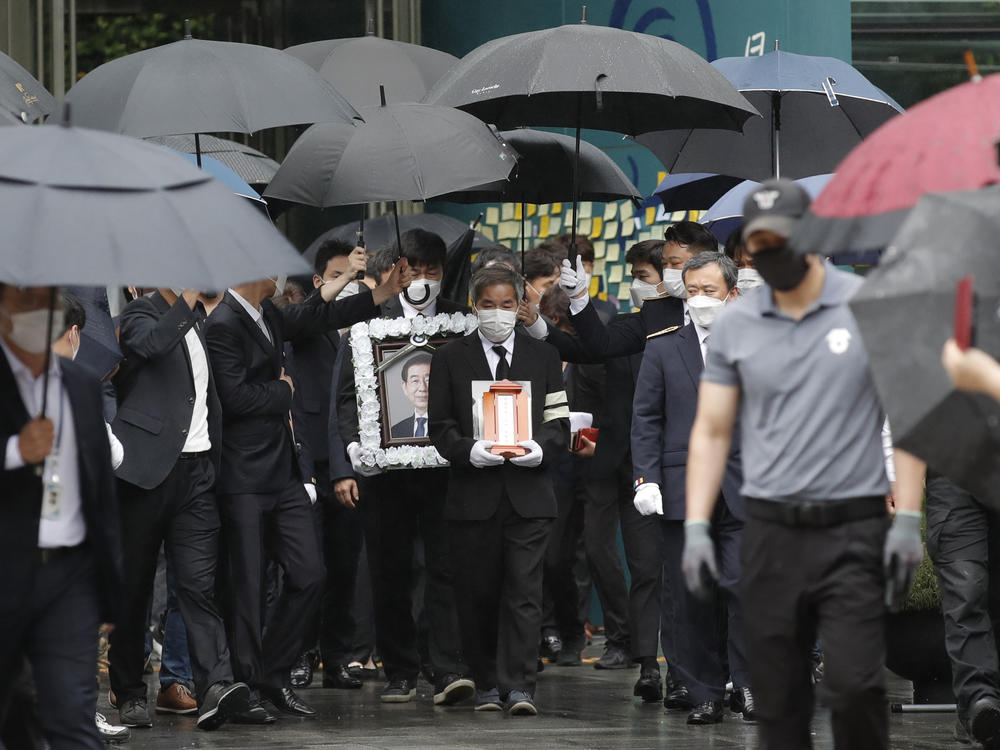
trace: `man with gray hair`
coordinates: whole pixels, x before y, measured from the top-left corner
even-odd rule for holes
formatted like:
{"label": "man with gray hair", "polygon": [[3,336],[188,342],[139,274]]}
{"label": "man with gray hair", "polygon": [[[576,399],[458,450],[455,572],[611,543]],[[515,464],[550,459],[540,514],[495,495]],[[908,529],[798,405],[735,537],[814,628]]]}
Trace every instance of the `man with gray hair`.
{"label": "man with gray hair", "polygon": [[[681,566],[686,506],[685,482],[688,439],[694,419],[699,380],[704,367],[704,357],[714,319],[727,302],[737,297],[738,270],[732,260],[717,251],[704,251],[688,259],[682,270],[691,322],[683,327],[675,326],[651,337],[645,349],[637,381],[631,436],[635,488],[634,505],[642,515],[659,515],[663,536],[663,595],[661,599],[661,645],[674,677],[687,686],[694,706],[687,719],[688,724],[704,725],[722,722],[727,681],[726,656],[716,635],[715,597],[699,598],[686,590]],[[747,721],[756,720],[746,664],[742,610],[736,593],[740,577],[738,553],[744,517],[744,505],[740,490],[742,471],[738,441],[730,449],[720,495],[722,500],[714,509],[712,527],[720,586],[728,609],[728,664],[734,686],[731,707]]]}

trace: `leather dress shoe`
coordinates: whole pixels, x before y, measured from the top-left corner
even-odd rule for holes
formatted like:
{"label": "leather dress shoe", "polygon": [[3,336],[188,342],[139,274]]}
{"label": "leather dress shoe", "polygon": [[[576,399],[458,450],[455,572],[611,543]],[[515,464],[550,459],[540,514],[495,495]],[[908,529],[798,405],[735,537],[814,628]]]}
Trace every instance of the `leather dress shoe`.
{"label": "leather dress shoe", "polygon": [[594,669],[610,670],[631,668],[633,664],[631,660],[624,650],[616,646],[609,645],[605,649],[604,653],[593,665]]}
{"label": "leather dress shoe", "polygon": [[688,710],[693,709],[694,705],[689,692],[687,686],[679,682],[668,679],[666,695],[663,700],[664,707],[668,709],[681,710]]}
{"label": "leather dress shoe", "polygon": [[313,668],[308,654],[301,654],[298,659],[290,671],[290,683],[293,688],[304,688],[311,685],[313,678]]}
{"label": "leather dress shoe", "polygon": [[639,678],[635,684],[633,694],[642,698],[643,702],[648,703],[653,703],[658,702],[662,699],[663,693],[659,669],[644,669],[641,672]]}
{"label": "leather dress shoe", "polygon": [[970,733],[974,739],[981,743],[986,750],[992,750],[1000,748],[1000,701],[992,697],[984,697],[973,703],[969,710],[969,727]]}
{"label": "leather dress shoe", "polygon": [[261,705],[259,698],[252,695],[248,703],[247,709],[242,712],[235,713],[230,717],[230,721],[237,724],[256,725],[263,725],[275,723],[278,718]]}
{"label": "leather dress shoe", "polygon": [[219,681],[209,687],[199,708],[197,723],[198,728],[208,731],[212,731],[220,727],[234,716],[244,712],[249,708],[250,691],[247,685],[241,682],[232,683],[227,681]]}
{"label": "leather dress shoe", "polygon": [[741,713],[745,722],[756,722],[757,718],[755,707],[755,700],[749,687],[734,687],[730,699],[730,710],[736,713]]}
{"label": "leather dress shoe", "polygon": [[279,689],[271,688],[261,688],[261,695],[280,711],[292,715],[303,717],[315,717],[316,711],[294,693],[291,688],[284,687]]}
{"label": "leather dress shoe", "polygon": [[687,724],[692,725],[705,725],[718,723],[722,722],[724,714],[724,705],[723,701],[706,701],[695,706],[689,714],[687,718]]}
{"label": "leather dress shoe", "polygon": [[360,689],[363,683],[359,677],[353,676],[345,665],[337,665],[328,670],[324,666],[324,675],[322,684],[324,688],[345,689]]}

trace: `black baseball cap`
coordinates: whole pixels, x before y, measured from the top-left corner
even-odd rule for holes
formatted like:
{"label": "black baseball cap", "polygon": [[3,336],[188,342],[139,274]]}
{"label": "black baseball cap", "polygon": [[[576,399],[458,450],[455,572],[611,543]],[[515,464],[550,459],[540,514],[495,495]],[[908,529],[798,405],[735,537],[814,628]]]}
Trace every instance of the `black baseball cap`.
{"label": "black baseball cap", "polygon": [[783,237],[790,237],[797,223],[810,207],[811,199],[807,192],[796,182],[786,179],[772,179],[762,183],[746,197],[743,207],[744,222],[741,236],[744,241],[754,232],[763,230],[772,232]]}

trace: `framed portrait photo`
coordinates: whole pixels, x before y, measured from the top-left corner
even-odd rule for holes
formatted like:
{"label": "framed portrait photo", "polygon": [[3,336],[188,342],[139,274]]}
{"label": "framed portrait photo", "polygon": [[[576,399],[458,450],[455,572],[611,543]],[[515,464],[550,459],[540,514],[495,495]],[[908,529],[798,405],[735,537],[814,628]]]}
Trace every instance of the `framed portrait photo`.
{"label": "framed portrait photo", "polygon": [[351,329],[350,340],[357,393],[361,460],[367,466],[383,469],[438,467],[448,465],[429,441],[428,402],[431,357],[437,348],[474,330],[478,322],[473,314],[455,313],[427,317],[378,319],[356,324]]}

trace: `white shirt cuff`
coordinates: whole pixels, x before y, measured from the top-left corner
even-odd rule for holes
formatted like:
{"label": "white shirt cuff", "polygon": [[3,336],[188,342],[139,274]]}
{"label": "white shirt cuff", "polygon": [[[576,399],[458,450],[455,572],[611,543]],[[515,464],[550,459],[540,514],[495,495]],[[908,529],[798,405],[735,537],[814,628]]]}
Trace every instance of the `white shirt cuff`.
{"label": "white shirt cuff", "polygon": [[580,297],[576,298],[570,298],[569,306],[571,315],[576,315],[583,311],[590,302],[590,298],[586,293]]}
{"label": "white shirt cuff", "polygon": [[19,435],[11,435],[8,439],[6,447],[4,469],[9,471],[21,468],[25,465],[19,450]]}
{"label": "white shirt cuff", "polygon": [[547,338],[548,330],[547,324],[541,314],[538,314],[534,323],[529,326],[525,326],[526,332],[533,338],[539,340],[544,340]]}

